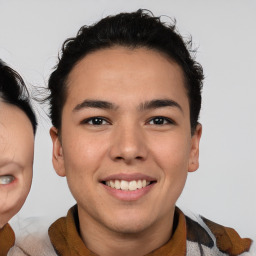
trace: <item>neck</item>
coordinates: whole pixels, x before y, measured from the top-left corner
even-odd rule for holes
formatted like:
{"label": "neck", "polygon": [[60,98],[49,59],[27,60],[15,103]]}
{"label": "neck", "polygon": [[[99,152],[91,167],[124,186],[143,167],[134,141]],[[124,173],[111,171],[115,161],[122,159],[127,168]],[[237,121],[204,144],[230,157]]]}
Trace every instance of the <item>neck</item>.
{"label": "neck", "polygon": [[84,243],[90,250],[98,255],[111,256],[117,256],[121,255],[126,256],[140,256],[145,255],[160,247],[166,243],[170,239],[172,232],[173,228],[174,212],[174,208],[171,213],[161,219],[161,221],[156,223],[152,223],[149,227],[134,233],[124,233],[112,230],[100,224],[94,219],[93,219],[88,216],[83,216],[79,215],[80,229],[80,233]]}
{"label": "neck", "polygon": [[8,223],[9,219],[10,218],[4,215],[6,214],[1,214],[0,217],[0,229],[1,229]]}

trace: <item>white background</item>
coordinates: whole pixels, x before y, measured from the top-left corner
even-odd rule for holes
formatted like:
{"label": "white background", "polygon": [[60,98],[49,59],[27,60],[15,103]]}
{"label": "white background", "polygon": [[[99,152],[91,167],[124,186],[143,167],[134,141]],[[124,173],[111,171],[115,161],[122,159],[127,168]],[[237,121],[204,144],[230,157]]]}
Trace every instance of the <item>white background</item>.
{"label": "white background", "polygon": [[[85,24],[90,24],[109,14],[115,14],[121,11],[132,11],[142,8],[150,9],[155,15],[165,15],[177,18],[177,25],[181,34],[185,36],[192,35],[195,45],[199,47],[197,60],[203,65],[206,77],[203,92],[203,103],[200,121],[203,125],[203,135],[201,143],[200,168],[197,172],[189,175],[186,187],[178,203],[183,208],[187,208],[217,222],[236,228],[242,236],[256,237],[256,169],[255,165],[256,157],[256,18],[256,0],[217,0],[213,1],[201,0],[131,0],[127,1],[115,0],[54,0],[43,1],[29,0],[0,0],[0,56],[23,76],[27,83],[38,87],[46,85],[48,77],[56,61],[57,54],[64,40],[69,37],[74,36],[80,27]],[[53,218],[64,215],[74,201],[68,190],[65,178],[58,177],[53,170],[51,162],[51,143],[49,134],[50,122],[40,107],[36,105],[39,121],[39,128],[36,139],[34,173],[33,185],[29,196],[18,217],[43,216],[47,215]]]}

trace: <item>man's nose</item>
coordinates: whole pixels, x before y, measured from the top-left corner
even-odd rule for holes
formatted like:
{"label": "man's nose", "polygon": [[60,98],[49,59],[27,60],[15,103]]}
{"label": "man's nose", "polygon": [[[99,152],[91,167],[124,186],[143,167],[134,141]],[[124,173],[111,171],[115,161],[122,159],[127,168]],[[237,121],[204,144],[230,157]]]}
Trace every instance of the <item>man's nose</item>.
{"label": "man's nose", "polygon": [[148,152],[146,144],[146,140],[145,135],[143,131],[143,127],[141,127],[138,125],[132,124],[134,125],[128,124],[130,125],[124,125],[117,128],[113,134],[113,138],[112,136],[113,141],[112,145],[110,149],[110,157],[115,161],[123,161],[127,164],[131,164],[135,161],[144,161],[147,157]]}

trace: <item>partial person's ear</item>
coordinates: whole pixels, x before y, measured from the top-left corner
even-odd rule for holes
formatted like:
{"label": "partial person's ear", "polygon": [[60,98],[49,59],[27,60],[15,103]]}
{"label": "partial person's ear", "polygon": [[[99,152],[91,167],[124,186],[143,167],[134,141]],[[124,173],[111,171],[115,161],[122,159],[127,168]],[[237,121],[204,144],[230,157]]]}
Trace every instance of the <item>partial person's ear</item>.
{"label": "partial person's ear", "polygon": [[192,135],[191,142],[191,146],[190,157],[189,161],[188,172],[192,172],[196,171],[199,167],[199,145],[202,132],[202,125],[198,123],[195,130],[194,134]]}
{"label": "partial person's ear", "polygon": [[54,127],[53,126],[50,130],[50,134],[52,141],[53,144],[52,159],[53,166],[57,174],[62,177],[66,176],[64,164],[64,161],[62,147],[58,134],[58,130]]}

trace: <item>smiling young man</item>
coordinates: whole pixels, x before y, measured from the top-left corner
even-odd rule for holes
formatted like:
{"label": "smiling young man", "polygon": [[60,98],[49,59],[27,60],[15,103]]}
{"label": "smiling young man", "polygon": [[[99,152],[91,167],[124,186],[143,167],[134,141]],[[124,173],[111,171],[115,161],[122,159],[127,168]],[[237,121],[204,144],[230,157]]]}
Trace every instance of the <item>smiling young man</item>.
{"label": "smiling young man", "polygon": [[82,27],[76,37],[68,40],[64,43],[60,60],[49,80],[50,97],[50,114],[53,125],[50,132],[53,143],[53,165],[58,175],[67,177],[68,185],[78,204],[69,210],[68,216],[56,221],[49,229],[50,239],[57,255],[102,255],[106,256],[125,255],[130,256],[155,255],[239,255],[253,250],[251,239],[241,239],[233,229],[226,228],[200,217],[192,219],[186,216],[175,205],[184,187],[188,173],[198,169],[199,145],[202,129],[198,121],[201,104],[201,91],[203,76],[202,68],[191,56],[187,45],[176,31],[174,25],[165,25],[157,18],[146,12],[140,10],[134,13],[126,13],[106,18],[90,27]]}

